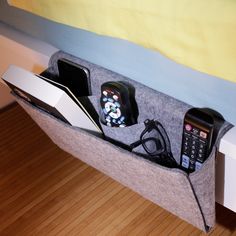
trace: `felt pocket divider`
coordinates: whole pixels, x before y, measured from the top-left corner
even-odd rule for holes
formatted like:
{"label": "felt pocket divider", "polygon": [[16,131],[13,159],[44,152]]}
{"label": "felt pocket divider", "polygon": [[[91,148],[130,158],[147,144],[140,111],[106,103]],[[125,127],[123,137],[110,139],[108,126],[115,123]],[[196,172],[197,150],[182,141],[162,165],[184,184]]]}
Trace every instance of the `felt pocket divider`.
{"label": "felt pocket divider", "polygon": [[[207,232],[215,223],[215,146],[201,169],[189,175],[179,169],[172,169],[164,167],[152,162],[107,141],[91,134],[79,128],[68,125],[47,113],[35,107],[16,96],[17,101],[36,122],[52,140],[56,144],[62,149],[104,173],[143,196],[190,223],[200,229]],[[93,96],[88,97],[99,114],[99,101],[101,84],[107,81],[114,81],[125,80],[132,83],[136,90],[136,99],[139,109],[139,113],[138,124],[123,128],[114,128],[101,125],[106,136],[116,140],[129,144],[138,140],[144,127],[144,119],[157,119],[165,128],[171,142],[172,152],[175,159],[179,163],[181,148],[182,134],[184,114],[191,106],[127,78],[101,67],[62,52],[58,52],[50,58],[48,73],[58,76],[57,61],[58,58],[66,58],[84,66],[90,70],[90,74]],[[230,126],[226,124],[222,130],[222,135]]]}

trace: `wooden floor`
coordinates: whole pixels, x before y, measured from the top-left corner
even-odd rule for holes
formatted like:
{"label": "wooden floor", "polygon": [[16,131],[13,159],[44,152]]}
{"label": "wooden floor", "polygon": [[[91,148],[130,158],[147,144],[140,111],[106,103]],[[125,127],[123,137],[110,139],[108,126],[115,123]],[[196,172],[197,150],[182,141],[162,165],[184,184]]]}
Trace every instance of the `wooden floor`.
{"label": "wooden floor", "polygon": [[[206,235],[194,227],[145,199],[99,172],[57,148],[17,104],[0,113],[0,236],[37,235],[45,236],[50,235],[155,235]],[[217,225],[210,235],[236,235],[236,214],[217,204]]]}

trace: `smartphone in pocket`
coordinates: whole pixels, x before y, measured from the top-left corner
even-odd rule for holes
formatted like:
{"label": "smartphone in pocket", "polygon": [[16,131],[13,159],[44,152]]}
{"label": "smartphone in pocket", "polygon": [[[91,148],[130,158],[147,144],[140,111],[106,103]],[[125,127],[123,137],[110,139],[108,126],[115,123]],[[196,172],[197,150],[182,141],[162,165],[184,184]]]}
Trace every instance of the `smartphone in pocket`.
{"label": "smartphone in pocket", "polygon": [[68,60],[69,59],[62,58],[57,61],[59,74],[58,82],[69,88],[70,90],[76,97],[89,96],[91,95],[91,86],[89,69],[83,66]]}

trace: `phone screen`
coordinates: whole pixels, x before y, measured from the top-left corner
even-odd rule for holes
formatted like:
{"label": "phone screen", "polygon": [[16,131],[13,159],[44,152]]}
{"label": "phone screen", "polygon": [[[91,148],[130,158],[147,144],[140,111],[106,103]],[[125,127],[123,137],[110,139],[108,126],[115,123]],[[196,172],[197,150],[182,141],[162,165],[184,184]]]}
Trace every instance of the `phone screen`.
{"label": "phone screen", "polygon": [[59,82],[70,89],[71,91],[76,97],[87,96],[91,95],[91,90],[90,79],[89,70],[85,67],[75,63],[63,58],[58,60],[59,80]]}

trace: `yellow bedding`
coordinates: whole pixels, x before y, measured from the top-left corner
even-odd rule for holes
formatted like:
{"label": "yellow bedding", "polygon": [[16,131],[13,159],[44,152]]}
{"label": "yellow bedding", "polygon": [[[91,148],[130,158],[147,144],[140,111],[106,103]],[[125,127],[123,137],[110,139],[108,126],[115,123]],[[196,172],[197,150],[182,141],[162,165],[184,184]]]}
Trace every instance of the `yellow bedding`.
{"label": "yellow bedding", "polygon": [[14,0],[7,0],[12,5],[18,7],[54,21],[83,29],[104,35],[125,39],[143,46],[157,50],[168,57],[178,62],[203,72],[236,82],[236,0],[197,0],[193,1],[185,0],[99,0]]}

